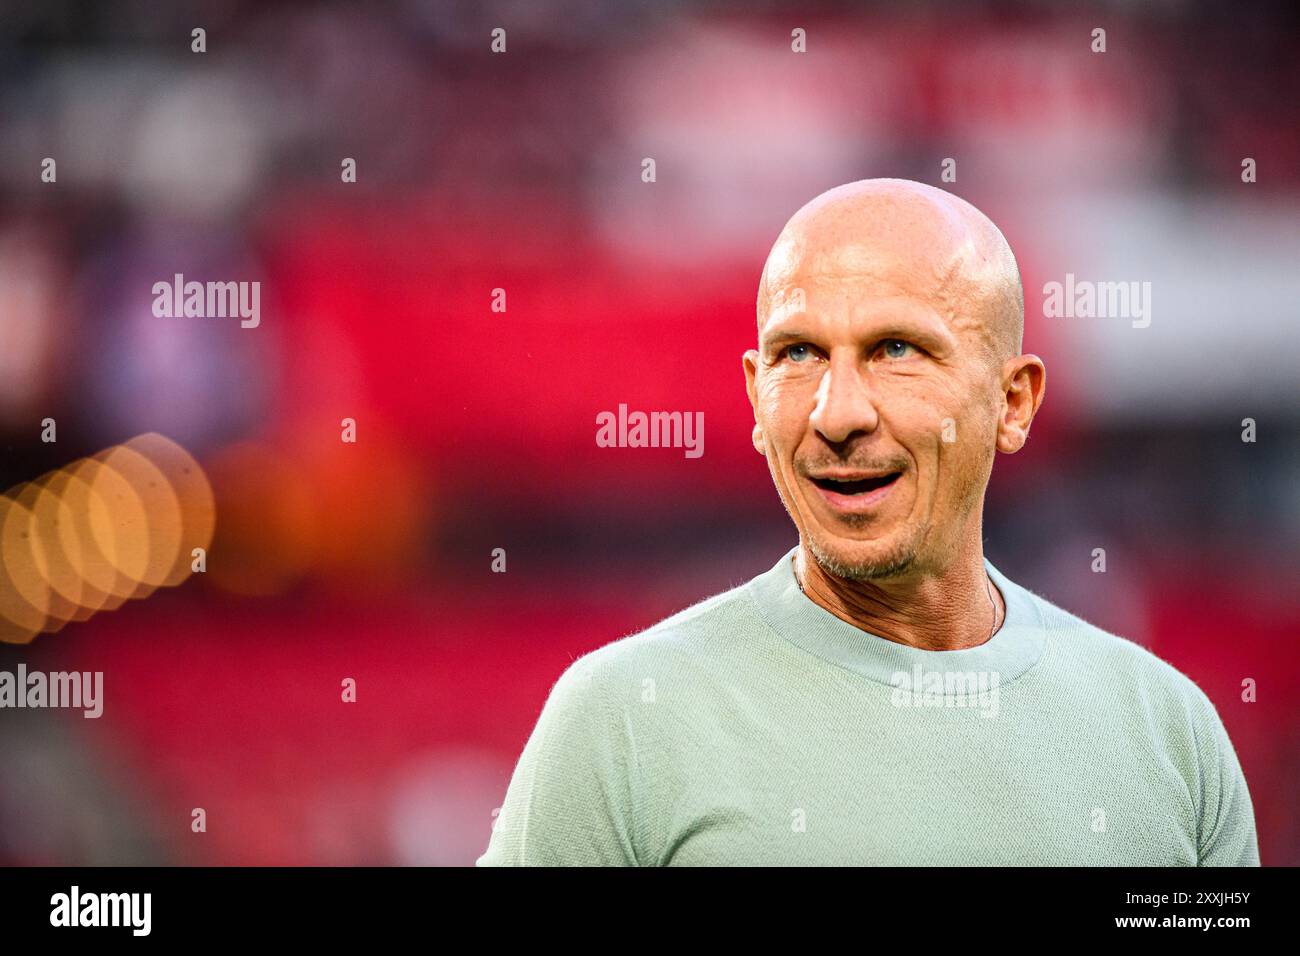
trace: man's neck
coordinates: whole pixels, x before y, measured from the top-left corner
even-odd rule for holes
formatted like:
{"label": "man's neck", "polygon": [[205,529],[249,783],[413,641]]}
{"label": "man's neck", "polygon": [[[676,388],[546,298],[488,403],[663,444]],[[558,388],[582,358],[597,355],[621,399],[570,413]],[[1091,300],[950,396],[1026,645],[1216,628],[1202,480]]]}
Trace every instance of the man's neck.
{"label": "man's neck", "polygon": [[946,651],[978,646],[989,640],[1003,621],[1006,607],[1002,595],[986,573],[982,551],[978,548],[940,573],[906,574],[884,579],[859,581],[832,576],[817,562],[805,544],[794,555],[794,575],[807,597],[839,618],[863,630],[895,642],[925,650]]}

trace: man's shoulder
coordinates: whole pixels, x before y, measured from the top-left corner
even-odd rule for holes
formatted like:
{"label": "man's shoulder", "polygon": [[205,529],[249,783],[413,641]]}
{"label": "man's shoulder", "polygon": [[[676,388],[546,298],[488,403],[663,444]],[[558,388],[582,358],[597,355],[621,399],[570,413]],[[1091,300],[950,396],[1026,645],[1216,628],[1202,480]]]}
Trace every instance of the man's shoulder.
{"label": "man's shoulder", "polygon": [[1132,727],[1146,726],[1184,777],[1197,817],[1197,843],[1200,865],[1259,865],[1252,806],[1240,763],[1218,709],[1201,685],[1145,646],[1103,629],[1037,596],[1054,653],[1085,685],[1085,691]]}
{"label": "man's shoulder", "polygon": [[698,601],[645,628],[618,638],[579,657],[571,666],[588,677],[648,676],[668,668],[696,667],[732,654],[740,645],[750,643],[747,639],[755,627],[763,627],[762,619],[756,610],[746,581]]}
{"label": "man's shoulder", "polygon": [[1180,670],[1137,641],[1105,629],[1033,592],[1028,592],[1040,609],[1053,655],[1064,664],[1077,670],[1094,683],[1100,684],[1109,680],[1131,689],[1153,692],[1160,697],[1177,699],[1199,710],[1214,707],[1200,686]]}

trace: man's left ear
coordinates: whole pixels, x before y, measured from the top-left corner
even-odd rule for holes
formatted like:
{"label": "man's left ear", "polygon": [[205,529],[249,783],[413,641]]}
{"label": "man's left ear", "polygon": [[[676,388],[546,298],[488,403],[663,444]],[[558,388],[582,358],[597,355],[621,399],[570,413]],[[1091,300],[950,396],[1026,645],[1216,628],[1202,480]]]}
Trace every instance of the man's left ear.
{"label": "man's left ear", "polygon": [[998,450],[1009,454],[1018,452],[1026,442],[1032,422],[1044,398],[1046,373],[1045,365],[1037,355],[1025,354],[1009,360],[1004,372],[1005,392],[1005,401],[1003,413],[998,425],[996,446]]}

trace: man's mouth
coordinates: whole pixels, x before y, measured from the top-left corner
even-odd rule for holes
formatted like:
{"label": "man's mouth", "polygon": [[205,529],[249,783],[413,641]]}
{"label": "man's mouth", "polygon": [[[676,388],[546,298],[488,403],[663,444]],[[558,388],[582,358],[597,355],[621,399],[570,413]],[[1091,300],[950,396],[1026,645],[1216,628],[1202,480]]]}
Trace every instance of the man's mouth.
{"label": "man's mouth", "polygon": [[902,475],[901,470],[875,476],[858,473],[848,473],[841,475],[808,476],[813,483],[824,490],[845,496],[864,495],[885,487],[896,481]]}

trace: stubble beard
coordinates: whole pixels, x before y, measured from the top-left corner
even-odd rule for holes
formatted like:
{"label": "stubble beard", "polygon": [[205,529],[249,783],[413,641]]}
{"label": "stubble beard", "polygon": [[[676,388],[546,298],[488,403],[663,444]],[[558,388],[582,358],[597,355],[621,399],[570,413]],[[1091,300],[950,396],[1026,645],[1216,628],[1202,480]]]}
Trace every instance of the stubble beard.
{"label": "stubble beard", "polygon": [[809,550],[823,571],[832,576],[847,580],[862,581],[892,578],[904,574],[912,568],[916,561],[918,550],[915,541],[902,542],[890,555],[874,560],[850,563],[826,551],[813,536],[808,535]]}

